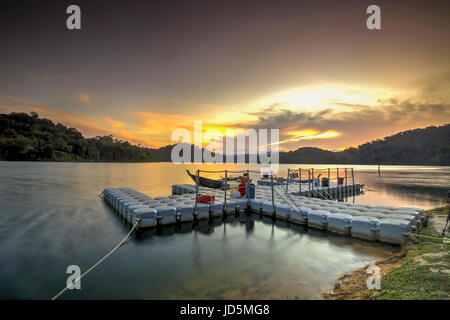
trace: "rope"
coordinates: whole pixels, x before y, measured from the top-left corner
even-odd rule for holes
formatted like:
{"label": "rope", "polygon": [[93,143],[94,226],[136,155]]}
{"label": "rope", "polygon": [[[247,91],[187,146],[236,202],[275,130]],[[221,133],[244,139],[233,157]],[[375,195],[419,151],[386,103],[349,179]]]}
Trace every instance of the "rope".
{"label": "rope", "polygon": [[[79,281],[86,275],[102,262],[117,250],[129,237],[138,225],[139,221],[138,219],[132,228],[122,241],[117,245],[106,255],[90,268],[74,281],[71,285],[71,286],[78,282]],[[66,287],[53,297],[51,300],[55,300],[63,294],[69,287],[70,286],[66,286]]]}
{"label": "rope", "polygon": [[440,237],[429,236],[425,235],[415,234],[415,236],[424,238],[428,238],[433,239],[445,241],[447,237],[448,238],[450,238],[446,236]]}

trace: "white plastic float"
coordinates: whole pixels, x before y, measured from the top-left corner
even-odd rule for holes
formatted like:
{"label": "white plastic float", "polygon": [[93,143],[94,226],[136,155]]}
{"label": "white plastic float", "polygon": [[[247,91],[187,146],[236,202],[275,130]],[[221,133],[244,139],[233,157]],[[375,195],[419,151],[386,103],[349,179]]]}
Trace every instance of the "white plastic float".
{"label": "white plastic float", "polygon": [[226,202],[224,191],[220,190],[199,187],[199,193],[215,194],[216,202],[207,204],[197,203],[198,215],[194,217],[195,199],[196,195],[195,185],[172,185],[172,195],[153,198],[127,187],[121,188],[106,188],[103,192],[104,201],[130,223],[134,223],[139,219],[141,228],[172,224],[178,220],[182,222],[187,222],[221,216],[225,213],[232,216],[237,210],[244,211],[247,207],[247,203],[252,211],[271,217],[275,215],[280,220],[288,220],[295,224],[307,224],[312,227],[358,238],[395,244],[401,244],[406,240],[410,233],[421,227],[424,217],[422,208],[400,208],[389,206],[376,206],[338,202],[329,200],[276,193],[274,199],[276,204],[272,205],[272,194],[270,186],[257,186],[255,199],[240,198],[232,199],[228,190]]}
{"label": "white plastic float", "polygon": [[377,223],[379,220],[375,218],[371,217],[359,216],[353,216],[351,223],[351,236],[353,237],[371,241],[377,240],[377,234],[378,228]]}

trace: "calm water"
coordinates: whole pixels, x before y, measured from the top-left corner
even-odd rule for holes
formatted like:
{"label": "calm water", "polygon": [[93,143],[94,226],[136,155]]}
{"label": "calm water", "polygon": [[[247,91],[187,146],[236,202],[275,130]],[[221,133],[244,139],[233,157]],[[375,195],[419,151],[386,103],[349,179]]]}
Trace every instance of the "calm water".
{"label": "calm water", "polygon": [[[319,298],[322,291],[330,287],[339,276],[387,255],[396,249],[392,247],[365,242],[278,222],[274,225],[271,220],[254,215],[202,223],[194,226],[188,224],[143,232],[131,239],[113,255],[81,281],[81,290],[66,291],[62,299],[105,299],[240,298]],[[153,196],[170,194],[172,183],[192,183],[184,171],[187,167],[195,171],[196,165],[178,166],[168,163],[140,164],[0,162],[0,299],[49,299],[65,286],[67,275],[65,271],[68,265],[77,264],[85,271],[123,238],[129,229],[103,202],[97,195],[106,187],[128,186]],[[346,200],[375,204],[423,207],[427,208],[443,205],[445,191],[450,185],[450,167],[382,167],[381,178],[373,166],[355,166],[356,181],[366,184],[366,194]],[[247,169],[255,166],[235,165],[227,169]],[[204,168],[214,170],[226,167],[205,165]],[[287,167],[297,166],[281,166],[281,176]]]}

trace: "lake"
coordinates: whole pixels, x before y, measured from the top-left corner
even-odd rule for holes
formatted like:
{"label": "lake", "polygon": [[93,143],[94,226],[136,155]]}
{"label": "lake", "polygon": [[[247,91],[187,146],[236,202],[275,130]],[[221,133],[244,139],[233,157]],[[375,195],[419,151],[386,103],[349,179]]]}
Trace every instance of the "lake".
{"label": "lake", "polygon": [[[81,280],[81,290],[68,290],[60,299],[311,299],[320,298],[322,292],[331,287],[339,276],[395,252],[399,248],[334,235],[291,224],[279,222],[253,214],[192,224],[186,224],[145,231],[133,236],[116,252],[94,270]],[[256,165],[175,165],[171,163],[94,163],[0,162],[0,299],[50,299],[66,285],[68,265],[78,265],[83,273],[114,247],[128,232],[129,228],[98,196],[105,187],[128,186],[152,196],[163,196],[171,194],[171,184],[192,183],[184,169],[229,170],[258,169]],[[380,177],[375,166],[354,166],[356,181],[365,185],[365,194],[346,199],[361,203],[429,208],[445,205],[445,191],[450,185],[450,167],[382,166]],[[285,176],[286,168],[325,168],[337,165],[290,165],[280,165],[280,175]]]}

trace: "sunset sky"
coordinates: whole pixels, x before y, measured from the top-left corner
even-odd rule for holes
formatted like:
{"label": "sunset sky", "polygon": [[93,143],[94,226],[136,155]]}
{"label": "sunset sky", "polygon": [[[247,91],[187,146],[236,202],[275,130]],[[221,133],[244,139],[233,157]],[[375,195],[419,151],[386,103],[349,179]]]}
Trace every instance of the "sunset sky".
{"label": "sunset sky", "polygon": [[[118,138],[149,147],[159,147],[169,144],[172,131],[177,128],[192,130],[194,120],[202,120],[205,128],[234,129],[238,132],[251,128],[280,128],[281,151],[307,146],[338,150],[408,129],[450,123],[450,1],[274,1],[213,0],[155,1],[1,1],[0,10],[0,112],[34,111],[53,120],[78,129],[86,136],[111,134]],[[366,7],[375,3],[381,7],[381,30],[367,30],[366,25]],[[66,8],[71,4],[80,5],[82,30],[66,29]]]}

